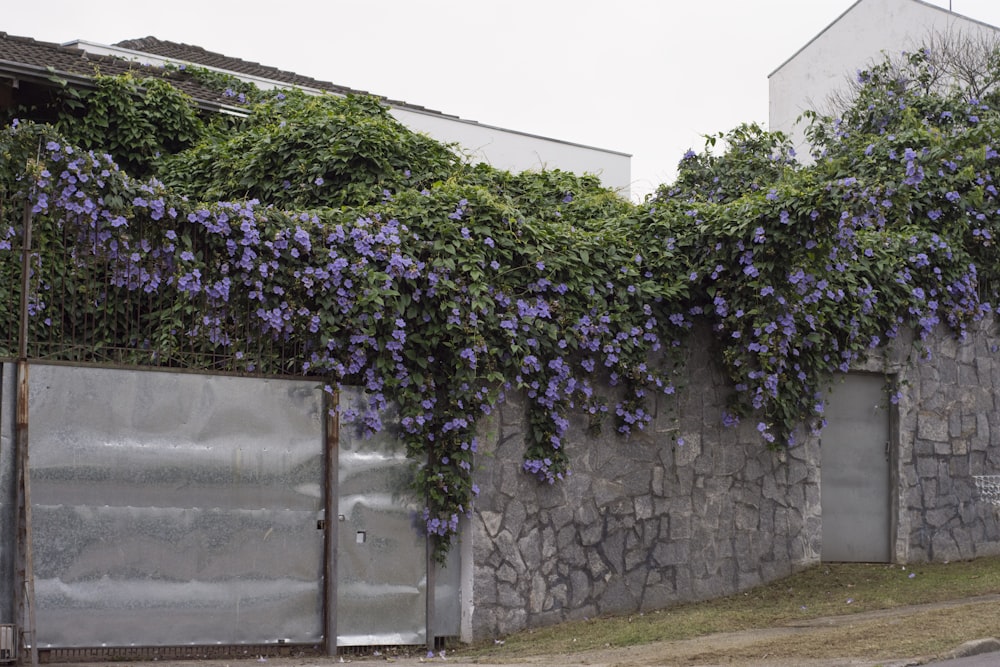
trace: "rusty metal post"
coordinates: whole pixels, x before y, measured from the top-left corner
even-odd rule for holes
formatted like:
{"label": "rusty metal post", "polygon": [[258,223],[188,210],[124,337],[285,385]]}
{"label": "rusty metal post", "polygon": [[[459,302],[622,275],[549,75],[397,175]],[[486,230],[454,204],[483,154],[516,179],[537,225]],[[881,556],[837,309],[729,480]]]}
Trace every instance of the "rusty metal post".
{"label": "rusty metal post", "polygon": [[324,392],[325,398],[323,405],[326,413],[325,424],[325,461],[324,532],[323,605],[324,641],[324,651],[327,656],[335,656],[338,650],[337,631],[337,560],[339,517],[338,511],[339,461],[339,390],[331,394]]}
{"label": "rusty metal post", "polygon": [[30,474],[28,445],[29,409],[29,380],[27,356],[28,324],[28,293],[30,281],[31,227],[31,200],[25,202],[22,220],[23,230],[21,293],[20,298],[16,415],[16,448],[18,524],[17,537],[17,573],[20,579],[15,588],[17,595],[17,621],[19,625],[20,649],[30,644],[30,658],[32,667],[37,667],[39,662],[36,635],[30,488]]}

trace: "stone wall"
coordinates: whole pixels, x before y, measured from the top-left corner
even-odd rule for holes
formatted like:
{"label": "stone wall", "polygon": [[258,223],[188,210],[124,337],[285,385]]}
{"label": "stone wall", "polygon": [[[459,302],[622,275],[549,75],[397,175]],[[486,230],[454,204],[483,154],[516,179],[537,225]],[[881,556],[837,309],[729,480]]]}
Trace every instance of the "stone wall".
{"label": "stone wall", "polygon": [[895,375],[899,391],[896,465],[896,492],[897,516],[895,557],[898,562],[946,561],[1000,554],[1000,509],[976,489],[975,476],[1000,474],[1000,360],[997,324],[991,319],[972,328],[969,335],[960,341],[942,329],[926,347],[931,358],[920,360],[927,353],[909,345],[901,346],[909,355],[898,354],[888,364],[888,370]]}
{"label": "stone wall", "polygon": [[[820,561],[822,535],[818,441],[807,437],[799,447],[775,452],[762,447],[751,423],[725,429],[720,418],[730,388],[707,349],[691,349],[687,365],[687,385],[674,397],[658,397],[652,427],[625,440],[608,428],[604,435],[588,436],[582,422],[574,422],[567,445],[573,473],[563,484],[542,485],[520,471],[525,429],[524,404],[510,397],[485,426],[477,482],[482,490],[467,534],[472,540],[472,634],[478,638],[501,635],[521,629],[609,613],[625,613],[733,593],[788,574]],[[899,401],[890,408],[895,562],[945,561],[1000,553],[1000,511],[977,491],[973,475],[1000,474],[1000,341],[993,321],[976,326],[965,340],[957,340],[942,327],[922,350],[909,340],[897,340],[893,348],[857,367],[861,371],[885,373],[899,391]]]}
{"label": "stone wall", "polygon": [[573,474],[561,484],[543,485],[520,471],[525,429],[524,404],[509,398],[485,427],[477,480],[482,491],[471,524],[473,560],[472,631],[477,638],[500,635],[528,627],[605,614],[659,608],[674,603],[723,595],[778,578],[819,560],[819,507],[818,448],[814,440],[790,450],[772,452],[761,446],[751,424],[725,429],[719,419],[730,389],[706,350],[691,350],[689,384],[675,397],[660,396],[654,410],[654,423],[645,431],[624,440],[609,426],[602,436],[587,436],[583,421],[574,423],[567,439]]}

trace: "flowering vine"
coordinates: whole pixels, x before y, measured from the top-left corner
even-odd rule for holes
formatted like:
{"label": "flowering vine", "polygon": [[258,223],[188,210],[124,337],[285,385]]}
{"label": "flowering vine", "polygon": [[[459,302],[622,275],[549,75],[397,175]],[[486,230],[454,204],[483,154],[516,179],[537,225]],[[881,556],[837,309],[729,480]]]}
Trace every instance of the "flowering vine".
{"label": "flowering vine", "polygon": [[19,282],[20,201],[33,213],[31,339],[63,343],[50,357],[137,363],[316,376],[332,391],[345,382],[364,387],[368,403],[341,416],[376,432],[390,403],[398,407],[397,432],[417,466],[416,487],[426,500],[423,523],[441,558],[473,503],[478,421],[512,391],[525,392],[529,405],[524,472],[552,484],[569,473],[567,432],[571,410],[603,418],[625,436],[650,424],[649,398],[675,392],[674,369],[691,329],[705,326],[734,387],[726,423],[753,418],[764,444],[790,446],[800,425],[822,426],[824,383],[912,325],[923,338],[941,323],[959,332],[989,311],[984,288],[996,279],[998,154],[993,148],[1000,122],[988,104],[956,95],[879,98],[873,89],[859,102],[877,109],[816,126],[817,163],[798,167],[784,138],[747,125],[719,138],[730,147],[722,156],[687,154],[678,178],[641,205],[629,204],[591,178],[554,171],[514,174],[465,163],[450,149],[401,127],[376,101],[358,98],[310,97],[292,91],[248,97],[246,119],[197,128],[186,146],[140,163],[154,175],[136,178],[107,153],[80,149],[49,126],[16,121],[0,137],[0,292],[0,340],[14,340]]}

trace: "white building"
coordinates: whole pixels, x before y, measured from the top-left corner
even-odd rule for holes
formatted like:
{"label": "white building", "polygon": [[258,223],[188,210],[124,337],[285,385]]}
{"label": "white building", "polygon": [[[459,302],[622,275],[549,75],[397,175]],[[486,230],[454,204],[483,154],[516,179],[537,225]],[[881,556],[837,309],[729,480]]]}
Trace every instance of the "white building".
{"label": "white building", "polygon": [[[408,127],[443,142],[458,144],[472,160],[487,163],[497,168],[517,172],[527,170],[558,169],[579,174],[589,173],[599,177],[603,185],[618,191],[626,200],[630,194],[631,172],[631,154],[584,145],[483,124],[392,99],[385,101],[395,118]],[[194,65],[226,73],[265,89],[293,86],[312,93],[329,92],[335,94],[347,90],[337,85],[182,44],[147,37],[110,46],[79,40],[62,45],[96,55],[114,57],[150,66],[179,65]]]}
{"label": "white building", "polygon": [[828,111],[828,97],[839,90],[844,90],[859,71],[882,59],[884,54],[891,56],[920,47],[932,35],[957,35],[973,38],[988,35],[1000,38],[1000,28],[961,15],[921,0],[859,0],[769,75],[769,128],[790,135],[800,155],[805,155],[804,122],[796,122],[805,110]]}

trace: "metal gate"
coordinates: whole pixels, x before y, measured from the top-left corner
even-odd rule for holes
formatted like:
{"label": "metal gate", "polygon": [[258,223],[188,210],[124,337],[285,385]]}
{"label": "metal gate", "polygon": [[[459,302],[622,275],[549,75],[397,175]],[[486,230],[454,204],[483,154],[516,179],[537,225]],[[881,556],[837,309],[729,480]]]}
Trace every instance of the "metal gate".
{"label": "metal gate", "polygon": [[[352,425],[325,424],[327,403],[316,380],[285,380],[32,364],[30,376],[30,470],[37,642],[41,649],[288,644],[343,646],[427,643],[429,624],[434,637],[460,634],[459,565],[429,578],[425,540],[414,528],[419,506],[410,491],[412,465],[391,433],[367,439]],[[14,366],[0,363],[0,566],[1,622],[11,622],[15,540],[12,427]],[[342,403],[362,400],[361,391],[347,388],[341,395]],[[328,627],[337,642],[324,642]],[[435,594],[428,605],[428,579]]]}
{"label": "metal gate", "polygon": [[31,370],[31,471],[38,647],[216,644],[314,643],[322,640],[323,533],[316,527],[323,505],[323,399],[315,382],[290,381],[34,365]]}
{"label": "metal gate", "polygon": [[848,374],[833,387],[828,397],[826,412],[828,424],[822,432],[821,461],[822,561],[841,562],[889,562],[891,558],[891,528],[889,423],[884,378],[876,375]]}

